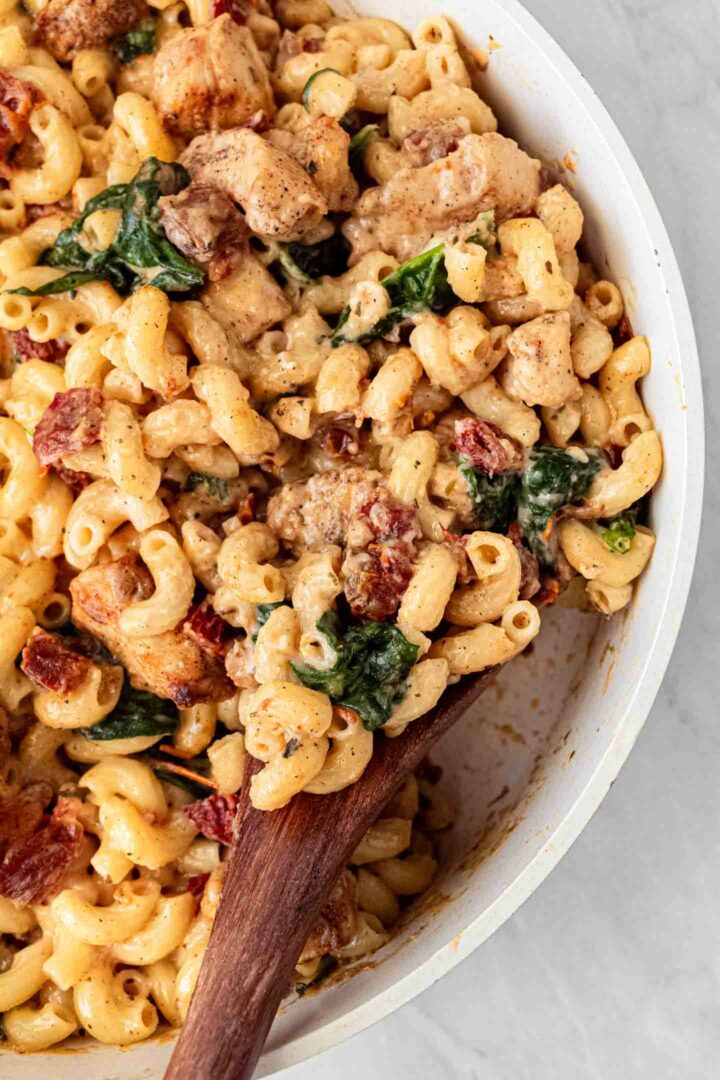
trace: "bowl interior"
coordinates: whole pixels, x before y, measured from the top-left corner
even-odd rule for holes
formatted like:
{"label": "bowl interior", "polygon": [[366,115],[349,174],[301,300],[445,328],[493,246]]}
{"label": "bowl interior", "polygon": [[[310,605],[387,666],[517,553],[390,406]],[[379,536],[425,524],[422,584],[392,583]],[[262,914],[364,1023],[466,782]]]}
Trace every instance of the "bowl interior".
{"label": "bowl interior", "polygon": [[[257,1075],[266,1075],[322,1050],[375,1021],[431,983],[493,931],[527,897],[570,845],[602,798],[632,746],[656,692],[678,630],[692,570],[702,490],[702,461],[702,412],[696,354],[686,302],[670,246],[651,197],[623,141],[582,77],[534,21],[512,0],[415,0],[411,13],[402,0],[366,0],[361,12],[412,24],[440,10],[453,19],[467,44],[488,50],[491,60],[480,91],[497,111],[502,130],[552,166],[574,190],[586,213],[586,248],[599,270],[621,286],[634,330],[649,336],[655,361],[642,393],[665,443],[665,471],[652,503],[652,523],[659,536],[655,552],[628,611],[610,622],[560,608],[543,613],[543,630],[530,655],[519,658],[502,673],[497,684],[445,740],[435,758],[444,766],[444,785],[459,811],[458,825],[444,837],[444,867],[432,890],[407,915],[400,931],[381,952],[332,979],[320,990],[286,1003],[273,1028]],[[163,1039],[124,1052],[104,1047],[44,1055],[42,1069],[51,1080],[82,1080],[96,1076],[141,1078],[160,1075],[172,1046]],[[1,1065],[6,1080],[27,1076],[27,1061],[7,1054]]]}

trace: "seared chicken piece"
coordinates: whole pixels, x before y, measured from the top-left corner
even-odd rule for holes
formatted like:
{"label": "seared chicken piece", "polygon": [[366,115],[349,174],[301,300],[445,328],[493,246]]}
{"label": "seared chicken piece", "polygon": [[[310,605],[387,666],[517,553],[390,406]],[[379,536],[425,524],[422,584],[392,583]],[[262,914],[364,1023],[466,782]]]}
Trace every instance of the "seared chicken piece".
{"label": "seared chicken piece", "polygon": [[286,484],[269,501],[267,511],[267,523],[272,530],[297,556],[307,548],[318,543],[344,544],[350,523],[364,505],[369,502],[380,479],[380,474],[358,467],[316,474],[306,482]]}
{"label": "seared chicken piece", "polygon": [[34,40],[48,50],[56,60],[67,61],[81,50],[103,46],[112,38],[127,33],[149,12],[145,0],[49,0],[34,18]]}
{"label": "seared chicken piece", "polygon": [[267,70],[249,29],[234,22],[229,14],[224,14],[205,25],[185,30],[173,36],[159,50],[154,61],[154,79],[153,100],[170,131],[190,138],[209,129],[222,129],[244,124],[260,109],[269,115],[274,115],[274,101]]}
{"label": "seared chicken piece", "polygon": [[529,405],[558,407],[580,395],[581,387],[573,369],[570,345],[570,317],[568,312],[563,311],[541,316],[518,327],[507,339],[508,355],[496,373],[503,388],[508,395]]}
{"label": "seared chicken piece", "polygon": [[315,228],[328,212],[328,204],[302,166],[286,152],[273,146],[259,135],[246,128],[238,128],[220,133],[207,133],[194,139],[187,148],[180,159],[192,176],[194,183],[211,185],[225,192],[244,208],[248,225],[253,232],[281,241],[296,241]]}
{"label": "seared chicken piece", "polygon": [[352,264],[356,263],[368,251],[381,249],[403,261],[420,252],[434,234],[453,225],[473,220],[481,212],[494,210],[498,223],[518,215],[530,213],[540,192],[539,163],[520,149],[514,141],[495,133],[466,135],[455,151],[421,168],[403,168],[384,184],[369,189],[361,197],[352,216],[342,229],[353,245]]}
{"label": "seared chicken piece", "polygon": [[225,277],[246,254],[249,231],[244,218],[228,195],[216,188],[192,184],[176,195],[162,197],[158,202],[161,223],[170,242],[191,260],[206,267],[211,281]]}
{"label": "seared chicken piece", "polygon": [[201,703],[222,701],[233,695],[235,688],[226,675],[222,659],[201,648],[198,642],[180,628],[152,636],[130,638],[120,632],[118,625],[120,615],[130,604],[147,598],[154,590],[152,577],[134,555],[126,555],[116,561],[97,565],[79,574],[70,584],[73,622],[103,642],[127,670],[132,684],[139,689],[148,690],[183,707]]}
{"label": "seared chicken piece", "polygon": [[403,140],[402,149],[408,165],[419,168],[445,157],[457,149],[461,141],[468,132],[458,123],[452,120],[435,120],[412,132]]}
{"label": "seared chicken piece", "polygon": [[313,182],[323,195],[330,211],[350,212],[358,195],[358,186],[349,166],[350,137],[335,119],[328,117],[321,117],[297,132],[275,129],[268,134],[268,141],[294,158],[312,178]]}
{"label": "seared chicken piece", "polygon": [[209,284],[203,291],[200,298],[203,305],[209,313],[225,330],[231,345],[240,345],[251,340],[290,314],[291,306],[283,291],[271,275],[253,255],[247,253],[233,271],[218,282]]}

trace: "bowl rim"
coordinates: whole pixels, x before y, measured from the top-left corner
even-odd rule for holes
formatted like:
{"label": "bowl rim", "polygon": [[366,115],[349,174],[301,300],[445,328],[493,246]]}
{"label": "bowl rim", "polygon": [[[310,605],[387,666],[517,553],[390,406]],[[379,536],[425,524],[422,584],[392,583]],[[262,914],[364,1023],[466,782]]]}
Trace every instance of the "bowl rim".
{"label": "bowl rim", "polygon": [[686,440],[686,473],[677,532],[683,535],[682,559],[676,550],[662,614],[673,613],[670,631],[664,618],[659,619],[644,663],[637,676],[615,736],[577,800],[536,855],[495,902],[468,923],[463,931],[408,973],[376,993],[346,1015],[294,1037],[291,1042],[262,1056],[259,1075],[269,1076],[331,1048],[371,1026],[434,984],[445,974],[466,958],[524,903],[571,847],[607,794],[636,741],[659,690],[677,640],[690,589],[699,539],[704,483],[704,413],[699,357],[689,304],[672,244],[651,190],[622,133],[580,70],[545,28],[516,0],[502,0],[503,12],[564,81],[594,121],[599,134],[627,180],[641,221],[652,238],[665,287],[676,348],[682,359],[683,386],[687,409]]}

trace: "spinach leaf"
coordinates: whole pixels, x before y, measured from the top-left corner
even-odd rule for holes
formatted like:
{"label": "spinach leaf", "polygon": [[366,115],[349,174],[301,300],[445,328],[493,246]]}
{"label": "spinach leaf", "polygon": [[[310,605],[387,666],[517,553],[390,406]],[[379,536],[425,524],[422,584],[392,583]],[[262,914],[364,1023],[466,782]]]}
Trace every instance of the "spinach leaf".
{"label": "spinach leaf", "polygon": [[285,277],[289,280],[296,280],[306,285],[326,275],[334,277],[347,271],[351,246],[342,234],[336,233],[327,239],[316,244],[284,243],[279,245],[278,263]]}
{"label": "spinach leaf", "polygon": [[181,789],[186,791],[196,799],[204,799],[215,790],[211,785],[204,785],[187,777],[183,776],[161,767],[154,767],[152,771],[159,780],[169,783]]}
{"label": "spinach leaf", "polygon": [[98,280],[96,273],[89,271],[77,271],[62,276],[33,289],[22,287],[7,291],[13,294],[29,296],[47,296],[67,292],[73,292],[82,285],[92,281]]}
{"label": "spinach leaf", "polygon": [[479,530],[505,532],[516,516],[516,508],[518,472],[505,472],[490,476],[482,470],[473,468],[465,455],[458,455],[458,469],[465,479]]}
{"label": "spinach leaf", "polygon": [[119,62],[124,65],[133,62],[139,55],[152,53],[155,51],[156,37],[156,25],[154,20],[144,20],[139,25],[122,37],[115,39],[111,44],[111,49]]}
{"label": "spinach leaf", "polygon": [[552,550],[544,533],[553,514],[563,507],[576,502],[584,496],[602,465],[599,452],[589,449],[584,451],[584,459],[574,453],[553,446],[539,446],[532,451],[529,462],[521,475],[518,496],[518,520],[525,538],[544,569],[553,570],[555,561]]}
{"label": "spinach leaf", "polygon": [[364,167],[364,161],[366,152],[369,147],[379,136],[379,125],[371,123],[364,126],[351,137],[349,149],[349,162],[351,169],[354,173],[360,172]]}
{"label": "spinach leaf", "polygon": [[417,658],[418,647],[408,641],[396,626],[383,622],[363,622],[344,629],[336,612],[328,611],[317,621],[317,627],[324,635],[336,653],[336,660],[332,667],[323,671],[303,665],[292,663],[292,668],[305,685],[328,694],[337,704],[352,708],[359,713],[367,730],[374,731],[385,724],[397,704],[403,700],[407,689],[406,677]]}
{"label": "spinach leaf", "polygon": [[629,552],[637,531],[636,524],[639,506],[634,506],[612,519],[608,520],[605,525],[599,524],[596,528],[607,547],[614,553],[625,554]]}
{"label": "spinach leaf", "polygon": [[170,701],[159,697],[149,692],[137,690],[126,681],[115,709],[101,721],[93,725],[79,729],[80,733],[87,739],[99,741],[132,738],[139,736],[152,736],[172,733],[176,729],[179,717],[177,707]]}
{"label": "spinach leaf", "polygon": [[201,472],[192,472],[188,476],[185,482],[185,490],[190,491],[203,491],[208,495],[216,498],[223,504],[227,504],[230,498],[229,493],[228,481],[226,479],[217,477]]}
{"label": "spinach leaf", "polygon": [[472,225],[472,233],[466,237],[466,242],[475,243],[485,247],[488,254],[495,252],[497,244],[497,235],[494,209],[489,211],[479,213]]}
{"label": "spinach leaf", "polygon": [[441,310],[449,306],[455,298],[449,285],[444,260],[444,244],[440,244],[404,263],[379,282],[388,292],[391,305],[386,315],[366,331],[353,336],[343,334],[342,330],[350,316],[350,306],[346,306],[341,313],[331,340],[334,348],[347,343],[363,343],[384,335],[405,318],[426,310]]}
{"label": "spinach leaf", "polygon": [[266,623],[274,610],[281,606],[284,606],[284,601],[276,602],[262,604],[258,604],[256,608],[256,629],[253,638],[256,640],[258,632]]}
{"label": "spinach leaf", "polygon": [[[205,277],[203,272],[184,259],[167,238],[161,224],[158,203],[159,196],[177,193],[189,184],[190,178],[186,170],[178,163],[165,163],[150,157],[144,163],[131,183],[113,185],[89,201],[73,225],[59,234],[53,247],[41,258],[43,264],[68,270],[68,274],[35,290],[17,290],[26,295],[46,295],[73,289],[90,280],[108,280],[121,294],[126,295],[147,283],[167,292],[183,292],[203,284]],[[89,216],[102,208],[121,210],[121,222],[110,248],[95,252],[88,251],[82,244],[82,231]],[[156,270],[155,274],[142,272]]]}

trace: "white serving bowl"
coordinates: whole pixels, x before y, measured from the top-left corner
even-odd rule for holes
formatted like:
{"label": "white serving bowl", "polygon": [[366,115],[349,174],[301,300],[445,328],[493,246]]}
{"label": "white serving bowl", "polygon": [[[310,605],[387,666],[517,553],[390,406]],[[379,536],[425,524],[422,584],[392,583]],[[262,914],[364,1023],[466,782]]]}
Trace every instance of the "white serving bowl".
{"label": "white serving bowl", "polygon": [[[519,658],[503,672],[498,685],[445,740],[436,757],[445,768],[445,782],[461,812],[457,827],[445,836],[443,872],[430,894],[409,912],[401,931],[350,978],[347,974],[284,1006],[270,1034],[258,1075],[265,1076],[320,1052],[377,1021],[431,984],[485,940],[535,889],[574,841],[608,790],[635,741],[659,687],[677,635],[690,583],[700,519],[703,461],[703,417],[698,361],[689,311],[673,252],[650,192],[619,132],[582,76],[541,27],[513,0],[366,0],[362,13],[390,17],[407,26],[440,11],[451,17],[470,45],[493,49],[482,92],[498,113],[503,131],[546,162],[572,161],[573,169],[565,173],[585,211],[587,247],[597,267],[622,286],[634,330],[650,336],[654,369],[643,385],[644,400],[665,442],[665,469],[652,501],[652,523],[658,538],[653,558],[641,581],[630,609],[609,622],[557,608],[543,614],[543,632],[531,655]],[[4,1053],[0,1067],[4,1080],[25,1080],[31,1073],[52,1080],[85,1080],[160,1077],[172,1050],[171,1040],[161,1039],[123,1051],[95,1046],[28,1059]]]}

